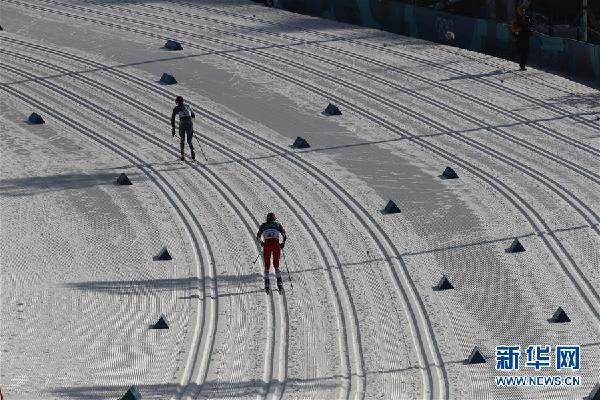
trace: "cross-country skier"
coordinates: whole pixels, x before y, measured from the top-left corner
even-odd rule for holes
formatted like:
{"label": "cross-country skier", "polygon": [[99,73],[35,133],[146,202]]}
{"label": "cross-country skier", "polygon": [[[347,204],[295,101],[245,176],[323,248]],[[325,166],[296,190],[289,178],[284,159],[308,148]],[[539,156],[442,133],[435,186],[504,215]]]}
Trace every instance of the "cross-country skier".
{"label": "cross-country skier", "polygon": [[172,136],[175,137],[175,117],[179,115],[179,134],[180,138],[181,160],[185,161],[184,147],[186,135],[187,135],[187,140],[190,150],[192,159],[195,159],[194,147],[192,142],[193,136],[193,124],[192,119],[195,118],[195,114],[189,105],[185,103],[182,96],[177,96],[175,101],[177,105],[173,110],[171,120],[172,132]]}
{"label": "cross-country skier", "polygon": [[[283,284],[279,267],[280,255],[280,250],[284,248],[287,237],[286,232],[282,224],[276,221],[275,213],[271,212],[267,214],[265,223],[261,224],[256,236],[257,240],[263,248],[264,268],[264,276],[265,290],[268,294],[270,290],[269,278],[270,264],[271,256],[273,259],[273,268],[274,266],[277,282],[278,291],[283,291]],[[280,244],[279,239],[280,235],[283,235],[283,240]],[[261,240],[261,234],[264,241]]]}

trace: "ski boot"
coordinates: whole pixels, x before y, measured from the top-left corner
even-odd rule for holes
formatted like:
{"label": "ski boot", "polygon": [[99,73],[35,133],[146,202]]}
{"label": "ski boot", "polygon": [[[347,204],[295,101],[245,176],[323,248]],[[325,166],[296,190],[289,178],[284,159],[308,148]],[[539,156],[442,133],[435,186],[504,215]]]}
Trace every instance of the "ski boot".
{"label": "ski boot", "polygon": [[180,160],[183,161],[185,161],[185,154],[182,150]]}
{"label": "ski boot", "polygon": [[277,286],[278,290],[280,293],[283,292],[283,282],[281,277],[278,277],[277,280]]}
{"label": "ski boot", "polygon": [[265,290],[266,294],[270,294],[270,283],[268,278],[265,278],[264,282],[265,286]]}
{"label": "ski boot", "polygon": [[192,149],[191,151],[191,156],[192,160],[195,160],[195,153]]}

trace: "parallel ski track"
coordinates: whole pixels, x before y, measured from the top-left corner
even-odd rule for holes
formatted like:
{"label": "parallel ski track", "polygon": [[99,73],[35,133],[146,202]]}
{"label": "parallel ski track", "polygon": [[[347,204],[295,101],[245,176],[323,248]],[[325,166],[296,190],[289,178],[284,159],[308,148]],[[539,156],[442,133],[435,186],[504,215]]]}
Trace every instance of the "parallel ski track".
{"label": "parallel ski track", "polygon": [[[489,127],[485,122],[462,110],[439,102],[414,90],[407,89],[394,82],[360,70],[342,63],[308,52],[288,47],[284,48],[289,51],[312,58],[337,67],[403,92],[441,109],[460,116],[478,126],[472,130],[487,129],[503,138],[555,162],[600,185],[600,174],[589,170],[571,161],[550,152],[534,144],[523,141],[503,129],[496,127]],[[473,139],[467,140],[443,125],[422,114],[417,113],[397,102],[386,98],[352,83],[291,60],[257,50],[250,51],[251,52],[278,61],[337,83],[405,113],[435,129],[439,130],[439,134],[446,134],[455,139],[474,147],[476,143],[482,148],[492,149]],[[187,32],[188,36],[197,37],[212,42],[230,46],[235,46],[241,49],[248,49],[246,47],[191,32]],[[273,46],[272,42],[256,39],[225,31],[218,30],[222,34],[228,34],[261,43],[266,46]],[[171,18],[166,18],[152,14],[138,13],[137,14],[143,15],[167,22],[176,22]],[[545,132],[559,140],[568,142],[573,139],[561,134],[556,134]],[[216,30],[199,25],[181,21],[180,24],[196,27],[201,29]],[[115,6],[103,5],[104,7],[128,12],[132,10]],[[100,11],[90,10],[84,7],[76,7],[79,9],[94,13],[107,14]],[[468,94],[458,91],[457,95],[474,98]],[[550,178],[551,185],[546,185],[551,188],[558,184]],[[494,105],[488,103],[483,105],[488,108],[494,108]],[[355,59],[363,57],[350,52]],[[57,3],[64,4],[51,0],[43,0],[53,4]],[[599,154],[600,150],[585,145]],[[447,87],[448,92],[456,91],[454,88]],[[136,21],[140,24],[145,25],[147,21]],[[548,129],[540,126],[538,130],[543,131]],[[344,104],[344,100],[338,99],[339,104]],[[436,84],[435,82],[428,80],[428,84]],[[96,5],[94,1],[85,1]],[[575,201],[579,201],[577,197],[573,197]],[[384,67],[394,67],[389,64]],[[580,149],[585,152],[590,149]],[[538,173],[538,177],[544,175]],[[200,46],[201,50],[206,48]],[[417,76],[417,74],[407,73]]]}
{"label": "parallel ski track", "polygon": [[[190,287],[191,291],[198,290],[201,296],[203,312],[198,306],[197,310],[192,342],[192,348],[199,348],[201,342],[206,349],[211,348],[216,326],[216,320],[218,313],[218,294],[215,276],[213,251],[204,231],[187,204],[169,182],[156,169],[128,150],[109,139],[91,134],[93,130],[43,102],[6,85],[0,85],[0,90],[28,104],[34,105],[38,109],[82,134],[94,142],[117,154],[137,167],[159,190],[177,213],[186,230],[192,244],[197,266],[195,275],[204,283],[198,288]],[[182,383],[187,375],[191,376],[195,366],[195,357],[190,356],[187,361],[182,376]],[[28,76],[29,75],[11,66],[1,63],[1,67],[16,74]],[[211,281],[210,286],[206,285],[207,280]],[[206,255],[206,261],[201,255]]]}
{"label": "parallel ski track", "polygon": [[[251,240],[254,241],[254,235],[253,230],[258,221],[252,217],[247,218],[243,217],[239,209],[243,209],[247,215],[252,215],[245,204],[239,198],[217,175],[208,170],[210,178],[197,166],[191,166],[194,170],[202,175],[206,180],[210,181],[212,185],[240,218],[246,227]],[[139,134],[139,129],[136,130],[134,126],[107,112],[97,112],[103,108],[89,102],[76,94],[52,84],[41,83],[45,86],[72,100],[76,100],[80,104],[84,105],[108,119],[141,137],[169,152],[174,159],[179,154],[165,141],[148,140],[146,135]],[[202,354],[202,367],[198,369],[197,376],[192,380],[192,372],[197,368],[192,368],[186,391],[178,393],[179,397],[190,398],[197,398],[200,392],[197,387],[203,383],[207,375],[210,356],[214,342],[216,327],[216,319],[212,331],[207,340],[201,340],[205,349]],[[267,331],[267,340],[265,352],[265,358],[269,360],[262,377],[266,383],[262,398],[266,398],[269,383],[272,379],[273,359],[275,340],[275,314],[273,302],[273,298],[269,297],[267,301],[269,320]],[[11,56],[35,63],[63,72],[69,72],[65,69],[30,57],[10,52]],[[0,63],[3,67],[12,72],[34,79],[34,75]],[[197,355],[196,346],[190,351],[187,365],[196,362]],[[87,79],[83,79],[98,89],[106,92],[106,87]],[[225,189],[237,201],[236,205],[221,188]],[[284,315],[283,320],[288,321],[286,307],[280,310]],[[288,330],[286,325],[280,337],[286,337]],[[216,318],[216,311],[211,317]],[[247,221],[252,220],[253,226]],[[217,299],[216,293],[213,300]]]}
{"label": "parallel ski track", "polygon": [[[398,251],[390,239],[363,207],[356,202],[342,187],[315,167],[307,168],[308,163],[301,162],[298,156],[288,157],[286,153],[281,154],[281,147],[271,142],[260,139],[250,132],[235,126],[226,126],[231,124],[214,114],[211,119],[219,121],[219,124],[253,141],[260,140],[278,154],[298,165],[329,190],[334,196],[338,198],[352,211],[364,216],[359,217],[361,223],[375,240],[383,257],[391,251],[397,255],[397,261],[390,262],[390,273],[399,295],[403,302],[411,323],[411,331],[422,369],[424,389],[424,396],[431,399],[448,398],[448,380],[446,372],[438,346],[433,334],[433,329],[421,299],[412,280],[408,274],[408,270]],[[121,29],[130,30],[130,28],[108,22],[95,20],[90,18],[77,16],[72,14],[58,11],[59,14]],[[358,351],[359,362],[355,362],[357,367],[359,382],[365,382],[363,367],[362,354]],[[56,10],[15,2],[23,6],[38,9],[42,9],[48,12],[56,12]],[[155,37],[166,38],[146,31],[135,29],[138,33]],[[402,285],[396,269],[401,269],[402,277],[408,285]],[[408,294],[403,286],[409,286]],[[358,338],[358,332],[353,336]],[[427,346],[422,342],[427,341]],[[320,172],[315,173],[312,169]]]}
{"label": "parallel ski track", "polygon": [[[406,88],[392,81],[315,53],[304,51],[294,47],[299,45],[306,44],[338,54],[345,55],[390,70],[395,70],[403,75],[436,87],[489,109],[492,109],[514,120],[527,125],[540,132],[592,154],[600,157],[600,150],[539,124],[539,121],[531,121],[499,105],[482,100],[469,93],[445,84],[424,77],[410,71],[406,71],[393,65],[356,53],[333,47],[317,42],[298,42],[297,38],[276,32],[269,35],[294,41],[291,45],[272,42],[225,30],[182,20],[148,13],[90,0],[78,0],[81,2],[100,5],[104,8],[131,13],[156,20],[199,29],[225,36],[229,36],[261,44],[265,48],[276,46],[281,50],[311,58],[393,88],[473,123],[481,129],[486,129],[509,141],[526,148],[535,153],[543,155],[547,158],[595,182],[600,185],[600,174],[592,172],[573,162],[552,153],[530,142],[523,141],[500,127],[491,127],[483,120],[458,108],[442,103],[420,92]],[[344,87],[355,88],[359,86],[286,58],[256,49],[248,51],[295,67],[326,79],[342,82]],[[213,36],[202,35],[189,31],[187,35],[214,43],[246,49],[248,48],[239,44],[217,39]],[[243,30],[244,26],[184,12],[179,15],[197,19],[206,20]],[[400,110],[410,115],[415,114],[399,103],[387,100],[383,103]],[[143,7],[166,12],[171,10],[158,6],[147,5]],[[265,34],[270,34],[263,29],[245,27],[247,30],[258,31]],[[453,133],[447,128],[440,130],[440,134]],[[373,98],[375,94],[373,92],[368,95]],[[475,127],[472,131],[479,130]]]}
{"label": "parallel ski track", "polygon": [[[252,50],[248,52],[261,55],[269,59],[278,61],[341,85],[403,112],[437,130],[441,133],[447,132],[449,136],[490,156],[515,167],[523,173],[536,180],[558,195],[582,216],[590,227],[600,236],[599,217],[594,211],[577,197],[553,179],[513,158],[503,154],[471,138],[467,139],[456,133],[452,132],[450,128],[426,116],[408,108],[399,103],[379,95],[376,93],[349,82],[286,58],[258,50]],[[483,128],[487,127],[485,122],[459,109],[445,105],[415,91],[408,90],[395,83],[321,56],[299,50],[292,47],[283,47],[283,49],[320,60],[324,62],[379,82],[403,91],[428,103],[460,116]],[[595,183],[600,184],[600,175],[533,144],[520,141],[519,139],[499,128],[489,128],[499,136],[557,163],[591,180]],[[248,48],[238,44],[216,39],[191,32],[187,32],[188,36],[196,37],[210,42],[244,49]],[[267,47],[274,46],[272,42],[252,38],[218,29],[220,34],[227,34],[260,43]],[[576,271],[587,285],[599,304],[598,310],[600,310],[600,296],[584,275],[575,267]],[[176,22],[177,20],[152,14],[145,14],[135,10],[136,14],[151,17],[163,22]],[[600,153],[600,149],[596,149],[583,143],[579,148],[583,151]],[[548,133],[552,136],[566,142],[573,140],[565,135]],[[181,21],[180,24],[204,29],[208,29],[200,25]],[[120,11],[131,12],[127,8],[102,5]],[[458,95],[465,97],[474,97],[459,90]],[[539,125],[538,130],[547,133],[548,129]],[[191,45],[202,50],[208,50],[205,46]],[[88,3],[99,4],[91,0],[78,0]],[[355,53],[351,53],[353,57],[358,58],[363,57]],[[457,90],[444,85],[449,92]],[[488,103],[487,108],[498,108]],[[147,21],[137,22],[143,26]],[[60,3],[53,0],[43,0],[55,3]],[[385,68],[393,66],[384,63]],[[90,10],[83,7],[79,7],[83,10]],[[430,80],[430,84],[437,83]],[[515,113],[509,113],[514,117]]]}
{"label": "parallel ski track", "polygon": [[[362,54],[330,46],[318,41],[299,41],[296,37],[277,32],[273,32],[262,28],[254,28],[197,14],[180,11],[179,15],[195,20],[209,21],[221,25],[253,32],[259,32],[265,35],[292,41],[292,44],[278,44],[234,32],[190,22],[179,20],[179,25],[192,27],[221,35],[239,38],[268,46],[276,45],[282,50],[312,58],[397,89],[447,111],[456,113],[481,126],[486,126],[484,121],[478,119],[462,111],[439,102],[416,91],[408,89],[394,82],[314,53],[304,51],[294,47],[300,45],[308,45],[318,48],[322,48],[333,53],[345,55],[383,68],[387,71],[395,71],[419,81],[453,94],[489,109],[493,109],[503,115],[563,142],[600,157],[600,150],[543,125],[538,121],[532,121],[500,105],[483,100],[470,93],[428,78],[413,72],[383,61],[371,58]],[[150,18],[172,22],[177,20],[159,15],[151,14],[98,2],[91,0],[78,0],[81,2],[99,5],[105,8],[131,12]],[[140,7],[165,12],[172,11],[164,7],[149,4],[137,5]],[[216,40],[212,37],[203,37],[203,39],[226,45],[233,44]],[[508,137],[513,138],[513,136],[501,129],[497,128],[492,131],[499,133],[504,132]],[[600,131],[600,126],[585,119],[581,119],[596,128]],[[461,71],[447,66],[446,70],[451,70],[457,74]],[[530,143],[537,151],[548,152]],[[562,110],[562,116],[573,115]],[[478,78],[479,82],[490,83],[486,80]],[[439,64],[429,62],[429,65],[439,66]],[[407,59],[412,56],[402,55]],[[341,37],[333,36],[338,39]]]}
{"label": "parallel ski track", "polygon": [[[210,259],[208,272],[211,283],[210,292],[210,311],[207,305],[202,316],[202,322],[194,333],[194,338],[180,386],[188,388],[184,391],[178,389],[177,398],[188,398],[187,390],[195,390],[197,385],[201,385],[205,378],[208,370],[209,355],[212,351],[216,329],[216,320],[218,313],[218,295],[216,281],[215,263],[212,248],[207,245],[208,254]],[[152,167],[147,165],[144,160],[104,136],[88,133],[94,131],[77,122],[46,104],[5,85],[0,85],[1,88],[13,96],[33,105],[62,122],[84,134],[93,141],[98,143],[122,156],[140,169],[155,182],[161,191],[167,196],[166,191],[143,168],[147,168],[160,178],[182,205],[193,224],[202,233],[202,243],[208,245],[209,242],[201,226],[187,204],[173,187]],[[98,112],[101,108],[94,105],[89,107],[89,101],[47,82],[39,82],[44,86],[82,104],[113,122],[117,123],[108,112]],[[13,73],[35,79],[34,75],[0,62],[0,66]],[[222,186],[213,183],[213,186],[235,211],[237,206],[223,193]],[[200,344],[201,342],[204,349],[200,367],[196,366]],[[198,258],[201,253],[198,249],[198,241],[192,240]],[[183,215],[171,197],[166,197],[181,215]],[[178,155],[174,149],[162,146],[172,154],[174,158]],[[209,329],[205,331],[204,326],[207,313],[209,320]],[[271,348],[274,335],[272,331],[269,335],[269,345]],[[252,230],[245,219],[241,220],[247,225],[253,241]],[[190,222],[182,219],[186,228],[190,229]],[[37,61],[30,58],[20,57],[30,62]],[[207,295],[203,294],[202,298],[205,305]],[[205,282],[204,273],[198,277]],[[206,283],[203,283],[202,293],[205,292]],[[271,303],[270,314],[274,314],[273,307]],[[13,57],[19,57],[14,53],[10,52]],[[196,377],[192,376],[196,370]],[[190,239],[196,238],[193,234]],[[239,205],[244,205],[240,201]]]}
{"label": "parallel ski track", "polygon": [[[434,62],[424,57],[376,44],[364,42],[359,38],[351,38],[305,28],[301,26],[296,26],[234,12],[182,1],[170,0],[170,3],[212,13],[273,26],[282,27],[288,29],[293,26],[299,32],[304,32],[332,40],[343,40],[356,45],[417,62],[460,76],[464,74],[463,70]],[[504,86],[487,80],[481,77],[472,77],[472,79],[486,86],[495,88],[500,91],[522,99],[546,109],[551,110],[560,116],[570,118],[591,128],[600,131],[600,124],[583,118],[584,114],[574,115],[553,104]],[[395,65],[386,63],[364,56],[360,53],[356,53],[334,48],[318,43],[306,43],[332,51],[350,55],[401,73],[416,79],[427,79]],[[476,99],[489,105],[503,114],[508,115],[520,122],[530,125],[537,125],[535,121],[530,121],[516,113],[481,99]],[[221,25],[251,30],[281,37],[288,37],[288,35],[259,28],[253,28],[219,20]],[[581,145],[593,151],[598,150],[584,143],[563,135],[564,140],[573,139],[573,145]],[[449,50],[445,52],[466,57],[481,62],[482,61],[472,56]],[[146,5],[133,1],[138,6],[157,9],[159,6]],[[433,84],[454,89],[436,81],[428,80]],[[194,15],[194,18],[208,20],[206,16]],[[461,91],[461,95],[473,97],[470,93]],[[543,126],[538,127],[549,129],[556,135],[561,133]],[[190,16],[189,12],[181,14]],[[558,87],[554,87],[558,90],[565,90]],[[547,86],[547,81],[542,83]],[[600,152],[595,154],[600,156]]]}
{"label": "parallel ski track", "polygon": [[[291,76],[224,51],[217,52],[220,56],[254,68],[263,71],[330,99],[334,100],[370,120],[388,129],[402,138],[409,138],[425,147],[430,146],[438,147],[409,133],[402,128],[391,123],[367,110],[335,96],[315,86]],[[579,213],[596,233],[600,235],[600,229],[597,225],[598,217],[595,212],[564,188],[551,179],[517,161],[473,140],[467,140],[457,135],[453,135],[454,138],[516,168],[540,182],[558,195]],[[555,245],[558,249],[558,253],[551,248],[550,242],[545,238],[544,242],[550,251],[557,260],[581,296],[596,318],[600,319],[600,295],[582,272],[573,259],[553,233],[549,233]],[[165,30],[163,26],[148,22],[140,21],[118,15],[62,3],[52,0],[39,0],[45,2],[126,21],[149,27],[160,27]],[[166,37],[149,32],[104,21],[99,21],[89,18],[51,9],[44,9],[50,12],[54,12],[74,18],[82,19],[108,26],[166,40]],[[537,224],[532,224],[536,232],[543,231],[552,231],[536,210],[519,197],[521,202],[535,217],[544,228],[540,230]],[[403,107],[365,89],[354,86],[350,88],[394,107]],[[431,126],[442,127],[442,131],[448,129],[428,117],[405,108],[407,113]],[[341,84],[337,78],[306,67],[299,64],[301,69],[335,81]],[[214,50],[192,43],[180,41],[188,47],[214,52]],[[181,30],[169,28],[167,30],[189,36],[195,36],[195,34]],[[232,44],[227,44],[258,54],[260,50]],[[583,143],[581,150],[586,151],[597,150]],[[271,59],[278,59],[275,55],[267,53],[267,57]],[[3,0],[13,3],[24,4],[15,0]],[[298,64],[288,59],[281,62]],[[25,3],[26,7],[36,7]],[[579,203],[581,208],[573,204]]]}
{"label": "parallel ski track", "polygon": [[[323,265],[327,267],[331,282],[335,281],[332,274],[329,260],[325,255],[332,255],[336,266],[342,265],[330,242],[314,219],[301,203],[271,175],[261,168],[245,160],[243,156],[209,139],[204,139],[210,146],[225,156],[234,158],[242,165],[269,186],[278,197],[295,212],[308,234],[312,236],[322,258]],[[160,123],[164,119],[161,112],[151,108],[144,104],[117,90],[108,88],[88,77],[76,74],[73,79],[78,79],[99,90],[112,95],[116,98],[131,105],[136,109],[155,119]],[[280,373],[279,380],[282,385],[273,396],[273,398],[281,398],[285,385],[287,365],[287,345],[277,351],[279,351],[278,369]],[[345,296],[344,300],[346,308],[351,307],[354,334],[358,338],[358,325],[355,311],[343,274],[340,269],[337,280],[341,282],[342,290]],[[31,63],[38,64],[65,74],[72,72],[64,68],[35,58],[9,51],[0,50],[4,53]],[[276,362],[273,358],[273,342],[269,341],[266,352],[266,359],[271,360],[267,364],[263,378],[267,384],[264,398],[267,397],[272,379],[272,371]],[[330,291],[335,297],[334,302],[337,306],[338,314],[342,318],[339,322],[341,332],[345,332],[339,341],[347,348],[346,330],[344,321],[345,317],[339,310],[341,306],[337,293],[341,291],[332,287]],[[218,184],[212,185],[225,187],[237,201],[238,205],[245,209],[247,215],[251,215],[247,207],[219,176],[207,168],[206,170]],[[363,398],[364,394],[364,371],[362,356],[357,369],[358,383],[353,385],[358,387],[355,391],[358,399]],[[288,323],[287,309],[284,296],[280,303],[280,312],[284,313],[285,329],[280,331],[280,343],[287,344]],[[356,354],[362,354],[360,342],[355,340]],[[253,227],[244,219],[249,234],[253,237]],[[113,115],[111,121],[121,124],[128,124]],[[63,89],[60,91],[63,95],[67,92],[69,97],[78,96]],[[326,243],[329,247],[326,251],[319,243]],[[204,175],[198,167],[191,165],[193,169]],[[258,221],[254,218],[252,222],[254,227],[258,225]],[[128,128],[135,132],[135,126],[129,124]],[[352,374],[348,371],[345,375],[350,380]],[[305,223],[305,219],[311,221],[312,227]],[[348,398],[350,394],[342,394],[341,398]],[[302,209],[302,214],[297,212],[296,208]],[[287,199],[291,199],[295,206],[290,203]],[[314,230],[320,233],[317,235],[313,234]],[[344,390],[348,390],[352,386],[347,386]],[[52,51],[53,54],[58,54],[58,51]],[[137,135],[144,138],[148,135]],[[77,100],[84,102],[82,97]],[[160,142],[165,142],[157,140],[151,143]],[[203,112],[197,111],[198,115]],[[281,191],[286,193],[282,196]],[[65,56],[70,54],[59,54]],[[171,94],[170,99],[175,95]],[[170,151],[176,155],[175,151]],[[73,59],[73,57],[64,57],[68,58]],[[76,60],[81,63],[84,61]],[[274,187],[279,187],[279,190]]]}
{"label": "parallel ski track", "polygon": [[[31,47],[34,47],[45,52],[53,53],[64,57],[68,57],[79,62],[87,64],[98,68],[103,70],[107,70],[107,66],[96,62],[84,59],[78,56],[73,56],[67,53],[59,52],[55,50],[46,47],[44,46],[34,45]],[[167,98],[171,99],[175,94],[163,89],[159,89],[138,78],[136,78],[122,71],[118,70],[113,70],[112,73],[117,74],[123,76],[128,80],[135,81],[139,84],[156,92]],[[230,130],[232,130],[232,125],[228,122],[217,116],[213,114],[207,114],[206,116],[214,122],[225,127]],[[362,372],[364,369],[363,365],[362,356],[360,356],[360,363],[357,367],[359,382],[364,380],[364,373]],[[17,40],[13,42],[25,45],[32,45],[25,42]],[[247,139],[250,132],[243,130],[242,132]],[[355,312],[353,312],[354,327],[357,325],[356,319]],[[325,183],[321,180],[320,182],[331,191],[333,192],[331,188]],[[417,335],[414,331],[413,333],[419,340],[421,335]],[[357,353],[362,355],[362,351],[358,349]],[[339,260],[336,260],[336,265],[340,265]],[[340,198],[340,196],[334,193],[336,197]],[[308,217],[312,218],[309,213],[307,213]],[[385,250],[382,250],[382,254],[385,254]],[[343,272],[338,268],[340,274]],[[237,127],[234,129],[243,129],[238,127]],[[355,342],[354,347],[358,346]],[[139,107],[139,104],[136,104],[136,107]],[[369,232],[375,237],[371,231]],[[434,398],[440,398],[438,397],[431,397]],[[377,241],[379,239],[373,239]],[[306,169],[305,167],[302,169]],[[362,386],[364,387],[364,383]],[[200,114],[202,113],[198,112]]]}
{"label": "parallel ski track", "polygon": [[[599,315],[597,304],[598,302],[598,296],[585,277],[580,272],[578,267],[570,255],[566,251],[558,239],[550,231],[549,236],[553,241],[549,241],[544,235],[542,238],[545,244],[551,253],[568,276],[577,289],[583,300],[588,306],[597,319]],[[493,185],[490,179],[484,179],[499,191],[500,185],[516,197],[532,214],[533,218],[519,205],[518,208],[538,233],[540,231],[538,224],[542,225],[548,232],[550,230],[546,223],[537,212],[504,184]],[[448,158],[455,157],[455,160],[459,160],[469,167],[472,172],[481,177],[484,172],[479,170],[473,165],[461,160],[450,153],[448,153],[436,146],[421,139],[402,131],[401,127],[394,127],[395,132],[401,133],[402,137],[410,138],[412,140],[419,143],[430,150],[439,155],[444,155]],[[364,110],[357,110],[368,118],[372,120],[374,116],[370,115]],[[151,36],[156,37],[157,35],[148,32],[142,33]],[[566,264],[569,264],[571,269],[575,270],[575,275],[570,271]],[[277,76],[276,71],[268,70],[266,71]],[[106,25],[110,24],[103,21],[95,21],[99,23]],[[558,255],[556,250],[552,246],[556,246],[561,256]],[[228,54],[226,54],[227,58],[237,58]],[[307,87],[301,82],[297,85]],[[112,26],[118,28],[119,26],[115,24],[111,24]],[[513,204],[517,205],[512,198],[510,199]],[[131,30],[139,33],[139,29]],[[91,12],[89,9],[83,9],[84,11]],[[235,60],[239,62],[243,62],[243,60]],[[535,218],[539,223],[534,222]],[[120,27],[120,29],[124,29],[126,27]],[[503,192],[505,196],[507,196],[506,192]],[[565,258],[566,262],[560,258]],[[591,304],[595,300],[596,304]],[[68,16],[74,17],[72,14]],[[111,14],[112,17],[117,17]],[[385,120],[383,122],[388,123]]]}

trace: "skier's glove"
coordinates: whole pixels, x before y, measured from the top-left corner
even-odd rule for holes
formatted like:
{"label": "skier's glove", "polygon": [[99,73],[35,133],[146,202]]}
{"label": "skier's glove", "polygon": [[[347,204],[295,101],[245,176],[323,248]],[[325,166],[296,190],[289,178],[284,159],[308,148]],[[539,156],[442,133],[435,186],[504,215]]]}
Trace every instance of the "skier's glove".
{"label": "skier's glove", "polygon": [[282,249],[283,249],[285,245],[285,242],[284,242],[280,243],[281,250]]}
{"label": "skier's glove", "polygon": [[261,247],[264,247],[264,242],[263,241],[259,241]]}

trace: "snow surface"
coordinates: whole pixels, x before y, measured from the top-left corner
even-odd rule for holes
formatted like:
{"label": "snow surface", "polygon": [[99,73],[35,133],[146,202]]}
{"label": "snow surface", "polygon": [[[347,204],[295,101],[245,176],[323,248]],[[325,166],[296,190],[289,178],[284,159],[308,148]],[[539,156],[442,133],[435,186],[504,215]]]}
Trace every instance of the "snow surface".
{"label": "snow surface", "polygon": [[[5,399],[118,399],[134,384],[145,399],[577,399],[586,397],[600,378],[600,91],[533,68],[522,74],[512,62],[415,39],[271,9],[249,1],[0,0],[1,134],[1,182],[0,386]],[[495,345],[582,345],[581,387],[499,388],[494,383],[495,369]],[[268,211],[274,211],[289,233],[284,266],[285,294],[263,292],[254,233]],[[195,128],[208,161],[198,152],[198,163],[178,162],[178,142],[170,136],[169,119],[174,97],[181,93],[197,112]],[[464,361],[476,345],[489,362],[465,366]],[[560,305],[573,322],[553,325],[548,320]],[[343,116],[329,117],[320,114],[330,101],[340,106]],[[526,248],[525,253],[509,254],[504,251],[517,236]],[[456,289],[442,292],[431,290],[445,274]],[[180,83],[168,87],[157,82],[164,71],[173,74]],[[568,375],[574,373],[524,369],[518,375]],[[47,124],[31,126],[25,122],[31,112],[40,112]],[[170,330],[148,329],[163,313],[170,323]],[[172,52],[162,47],[168,38],[181,41],[184,51]],[[385,216],[381,211],[391,198],[403,213]],[[289,146],[300,135],[313,147],[296,151]],[[457,170],[459,180],[439,179],[446,165]],[[152,261],[164,245],[174,257],[171,261]],[[122,171],[132,179],[132,187],[113,184]]]}

